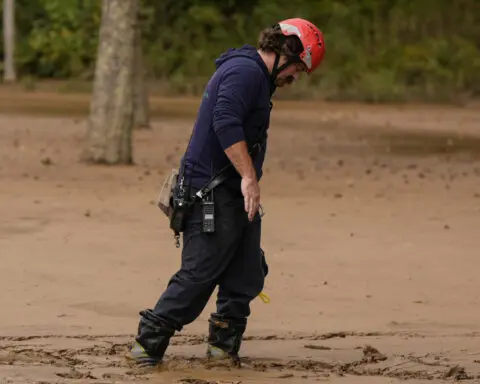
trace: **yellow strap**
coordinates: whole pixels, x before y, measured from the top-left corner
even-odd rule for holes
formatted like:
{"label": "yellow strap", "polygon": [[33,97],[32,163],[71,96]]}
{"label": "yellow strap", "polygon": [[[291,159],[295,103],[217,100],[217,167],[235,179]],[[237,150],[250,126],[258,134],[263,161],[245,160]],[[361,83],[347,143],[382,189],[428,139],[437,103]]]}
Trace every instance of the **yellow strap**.
{"label": "yellow strap", "polygon": [[266,304],[268,304],[270,302],[270,298],[264,293],[262,292],[258,295],[262,301]]}

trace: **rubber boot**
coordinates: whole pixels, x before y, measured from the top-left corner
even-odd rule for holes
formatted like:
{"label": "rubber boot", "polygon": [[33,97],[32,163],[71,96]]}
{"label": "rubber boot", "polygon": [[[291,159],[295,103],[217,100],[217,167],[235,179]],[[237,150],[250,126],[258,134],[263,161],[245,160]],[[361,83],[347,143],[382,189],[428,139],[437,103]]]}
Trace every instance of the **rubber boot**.
{"label": "rubber boot", "polygon": [[234,365],[240,365],[240,360],[238,354],[241,344],[243,335],[246,329],[246,319],[228,319],[221,315],[212,312],[209,322],[209,332],[207,353],[207,357],[211,360],[219,360],[230,359]]}
{"label": "rubber boot", "polygon": [[174,329],[165,326],[163,321],[152,310],[148,309],[140,312],[141,318],[139,324],[137,337],[135,337],[135,341],[127,357],[130,360],[141,366],[156,366],[162,362],[165,352],[169,344],[170,339],[174,334]]}

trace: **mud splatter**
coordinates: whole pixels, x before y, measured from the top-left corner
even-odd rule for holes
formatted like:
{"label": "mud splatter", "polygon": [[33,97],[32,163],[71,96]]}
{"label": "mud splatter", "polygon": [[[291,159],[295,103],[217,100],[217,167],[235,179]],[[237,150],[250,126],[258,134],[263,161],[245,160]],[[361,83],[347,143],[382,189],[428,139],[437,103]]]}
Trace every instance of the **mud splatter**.
{"label": "mud splatter", "polygon": [[308,344],[304,346],[304,348],[318,350],[329,350],[333,349],[331,347],[319,345]]}
{"label": "mud splatter", "polygon": [[378,350],[373,347],[369,345],[366,345],[363,349],[363,355],[362,362],[366,364],[372,363],[376,363],[378,362],[387,360],[387,356],[383,354],[381,354]]}
{"label": "mud splatter", "polygon": [[[0,365],[27,367],[32,366],[54,367],[56,377],[68,380],[147,380],[158,371],[181,372],[196,370],[235,371],[234,367],[219,363],[215,364],[202,357],[167,356],[166,363],[161,367],[147,370],[132,367],[124,357],[129,347],[132,335],[74,336],[55,336],[38,336],[4,337],[0,338],[2,349],[0,353]],[[271,359],[242,357],[242,371],[277,373],[277,378],[290,378],[297,374],[324,377],[331,375],[381,376],[406,380],[413,379],[436,380],[473,380],[479,373],[467,372],[466,368],[450,363],[447,355],[441,356],[437,353],[426,353],[419,356],[412,353],[397,354],[380,351],[368,343],[360,347],[350,346],[350,356],[355,355],[357,348],[362,351],[361,358],[347,362],[325,361],[318,358]],[[363,339],[373,336],[383,338],[392,337],[378,332],[364,333],[339,332],[319,335],[248,337],[245,343],[278,340],[298,346],[299,340],[333,340],[349,337]],[[194,346],[205,342],[205,337],[201,335],[180,335],[173,338],[172,345],[183,346]],[[348,347],[336,348],[329,346],[306,344],[304,348],[328,351],[348,351]],[[182,379],[177,383],[230,383],[227,381],[211,381],[187,377]],[[479,337],[470,333],[468,337]],[[73,345],[65,347],[65,342]]]}
{"label": "mud splatter", "polygon": [[464,367],[456,366],[455,366],[451,368],[445,373],[444,378],[452,378],[455,380],[469,380],[474,378],[470,375],[468,375]]}

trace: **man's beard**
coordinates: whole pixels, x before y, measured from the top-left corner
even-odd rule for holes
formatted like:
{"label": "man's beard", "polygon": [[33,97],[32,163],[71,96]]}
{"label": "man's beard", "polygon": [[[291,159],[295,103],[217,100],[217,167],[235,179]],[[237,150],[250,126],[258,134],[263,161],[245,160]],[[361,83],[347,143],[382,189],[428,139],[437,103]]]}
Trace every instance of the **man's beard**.
{"label": "man's beard", "polygon": [[275,81],[275,85],[278,87],[282,87],[293,83],[295,79],[294,76],[286,76],[288,77],[280,78],[277,77]]}

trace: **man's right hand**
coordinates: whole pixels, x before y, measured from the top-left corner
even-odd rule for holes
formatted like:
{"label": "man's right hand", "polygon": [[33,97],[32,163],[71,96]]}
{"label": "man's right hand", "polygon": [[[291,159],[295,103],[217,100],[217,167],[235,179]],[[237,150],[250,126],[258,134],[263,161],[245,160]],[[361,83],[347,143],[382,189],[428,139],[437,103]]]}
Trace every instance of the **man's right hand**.
{"label": "man's right hand", "polygon": [[241,190],[244,197],[244,202],[245,210],[248,214],[248,218],[250,222],[252,221],[259,208],[260,204],[260,188],[258,183],[255,177],[243,177],[241,181]]}
{"label": "man's right hand", "polygon": [[255,169],[253,165],[252,160],[248,152],[247,146],[245,141],[241,141],[232,145],[224,151],[242,178],[241,183],[241,191],[244,198],[244,202],[245,210],[248,214],[249,221],[252,221],[260,206],[260,189],[258,183]]}

